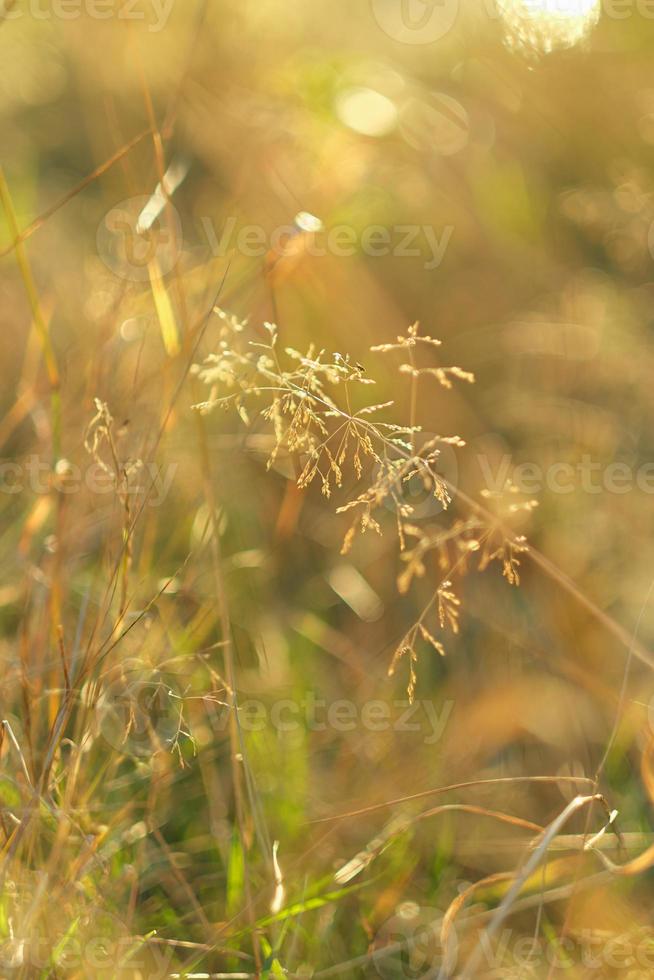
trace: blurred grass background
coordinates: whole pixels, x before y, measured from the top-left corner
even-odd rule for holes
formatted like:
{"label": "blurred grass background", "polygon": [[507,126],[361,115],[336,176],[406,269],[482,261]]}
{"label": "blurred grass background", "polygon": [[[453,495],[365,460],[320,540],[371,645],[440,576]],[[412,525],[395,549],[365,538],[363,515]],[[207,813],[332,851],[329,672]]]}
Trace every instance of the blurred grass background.
{"label": "blurred grass background", "polygon": [[[346,522],[313,489],[296,492],[290,463],[265,471],[265,454],[235,416],[216,413],[199,423],[190,406],[205,396],[187,369],[217,344],[212,301],[254,325],[275,319],[286,343],[348,353],[376,378],[375,401],[395,398],[394,419],[406,420],[410,395],[391,364],[368,353],[415,322],[443,341],[444,360],[474,372],[477,384],[447,391],[421,385],[417,419],[427,432],[461,435],[468,447],[456,453],[456,483],[475,499],[485,484],[480,455],[495,472],[505,453],[516,463],[624,462],[633,473],[651,461],[653,257],[654,23],[634,6],[623,19],[604,13],[579,45],[549,53],[507,44],[507,20],[470,0],[445,35],[432,43],[403,44],[380,28],[379,4],[175,1],[159,30],[154,5],[135,20],[117,3],[99,20],[82,3],[70,20],[18,0],[0,24],[0,104],[5,195],[0,235],[0,437],[3,461],[44,460],[44,490],[1,493],[0,654],[2,669],[2,903],[0,907],[3,976],[164,976],[178,972],[406,977],[427,974],[428,959],[371,955],[443,911],[468,883],[519,866],[530,833],[455,810],[417,821],[420,812],[445,801],[501,810],[545,826],[585,784],[518,782],[472,788],[323,823],[314,822],[465,780],[541,775],[593,777],[610,747],[598,786],[618,815],[630,858],[648,846],[651,820],[651,667],[628,653],[632,633],[646,653],[652,643],[651,494],[636,486],[622,493],[541,490],[538,509],[509,519],[594,604],[595,612],[524,555],[519,590],[491,571],[461,579],[462,631],[447,641],[447,657],[421,653],[416,697],[447,713],[441,738],[429,745],[421,732],[266,728],[242,734],[237,760],[223,709],[205,695],[225,699],[225,620],[216,568],[229,606],[239,698],[368,702],[406,700],[406,675],[386,676],[392,652],[435,586],[428,575],[414,596],[398,597],[393,533],[364,537],[348,557],[338,555]],[[535,901],[510,919],[511,937],[593,934],[602,945],[629,932],[650,943],[651,875],[585,880],[603,869],[596,857],[576,855],[580,837],[530,889],[570,886],[557,900]],[[417,225],[451,233],[440,265],[430,270],[424,237],[418,255],[305,255],[270,272],[263,257],[242,254],[234,234],[218,256],[207,230],[255,225],[268,237],[301,211],[318,216],[327,228]],[[152,194],[165,168],[178,159],[189,171],[173,197],[181,250],[157,303],[157,286],[118,275],[102,242],[105,217],[123,200]],[[149,458],[173,480],[159,507],[137,496],[128,515],[118,493],[65,492],[67,466],[87,467],[86,435],[97,397],[110,407],[121,459]],[[334,871],[386,834],[393,840],[347,887],[334,882]],[[113,712],[126,691],[143,697],[154,731],[130,729],[130,712]],[[511,943],[495,976],[548,976],[551,968],[537,953],[520,974]],[[272,840],[284,875],[284,911],[270,922],[275,883]],[[481,912],[498,904],[504,886],[496,883],[472,898]],[[56,363],[55,408],[43,351],[44,328]],[[575,956],[570,976],[599,975]],[[622,627],[626,641],[597,617],[597,610]],[[127,525],[130,561],[120,598]],[[206,525],[220,529],[218,558]],[[584,813],[568,829],[580,835],[587,825]],[[430,527],[451,517],[429,511]],[[607,960],[603,976],[625,972]],[[459,927],[462,950],[472,932]]]}

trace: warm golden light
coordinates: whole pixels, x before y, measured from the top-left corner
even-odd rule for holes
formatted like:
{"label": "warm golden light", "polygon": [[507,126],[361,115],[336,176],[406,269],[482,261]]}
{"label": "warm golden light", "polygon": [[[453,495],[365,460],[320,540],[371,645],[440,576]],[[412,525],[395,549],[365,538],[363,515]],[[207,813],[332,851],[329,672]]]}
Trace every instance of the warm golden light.
{"label": "warm golden light", "polygon": [[500,0],[499,6],[505,29],[505,39],[511,47],[526,49],[540,53],[547,53],[554,50],[571,47],[584,40],[590,33],[599,20],[601,0]]}

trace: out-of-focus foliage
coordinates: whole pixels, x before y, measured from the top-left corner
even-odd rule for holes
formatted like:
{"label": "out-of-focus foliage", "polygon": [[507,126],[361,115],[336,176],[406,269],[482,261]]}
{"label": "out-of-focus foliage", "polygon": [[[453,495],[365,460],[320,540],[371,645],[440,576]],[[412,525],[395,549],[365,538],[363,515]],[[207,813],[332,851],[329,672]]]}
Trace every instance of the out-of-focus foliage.
{"label": "out-of-focus foliage", "polygon": [[[1,765],[0,782],[0,962],[3,976],[156,977],[195,971],[282,976],[423,976],[438,963],[457,976],[510,886],[497,875],[521,869],[536,836],[579,794],[602,793],[618,816],[594,852],[580,853],[584,834],[598,832],[608,820],[598,802],[574,813],[522,890],[475,975],[548,977],[552,956],[570,955],[572,976],[617,975],[630,955],[644,977],[651,971],[648,858],[617,877],[605,866],[633,860],[651,844],[654,628],[650,544],[653,534],[654,26],[647,3],[408,2],[121,2],[6,0],[0,26],[0,558]],[[360,493],[356,463],[325,480],[301,478],[334,407],[323,397],[337,389],[340,412],[393,401],[379,416],[409,448],[440,446],[444,493],[407,481],[409,543],[432,542],[410,560],[398,550],[397,500],[380,499],[381,526],[341,545],[355,515],[337,510]],[[289,446],[256,391],[203,415],[193,406],[267,385],[295,398],[319,351],[328,370],[307,422],[313,436]],[[415,325],[443,344],[417,366],[460,365],[460,375],[415,375],[381,350]],[[487,569],[484,534],[519,548]],[[226,321],[247,352],[225,369]],[[428,931],[461,894],[453,932]],[[295,366],[275,364],[270,327]],[[428,790],[498,778],[437,796]],[[388,464],[361,449],[364,465]]]}

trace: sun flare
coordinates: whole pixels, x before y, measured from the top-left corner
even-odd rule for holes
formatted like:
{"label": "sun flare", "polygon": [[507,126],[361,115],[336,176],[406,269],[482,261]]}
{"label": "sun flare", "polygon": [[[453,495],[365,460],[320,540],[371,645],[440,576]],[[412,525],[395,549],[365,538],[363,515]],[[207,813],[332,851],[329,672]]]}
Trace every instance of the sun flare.
{"label": "sun flare", "polygon": [[586,39],[598,22],[601,9],[601,0],[500,0],[500,11],[504,25],[506,42],[512,47],[526,49],[540,53],[571,47]]}

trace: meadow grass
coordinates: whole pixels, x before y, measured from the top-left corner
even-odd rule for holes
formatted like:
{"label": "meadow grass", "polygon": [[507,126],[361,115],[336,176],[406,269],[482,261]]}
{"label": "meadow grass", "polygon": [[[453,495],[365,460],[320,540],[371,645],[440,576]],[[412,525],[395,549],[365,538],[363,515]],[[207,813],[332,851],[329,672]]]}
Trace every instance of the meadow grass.
{"label": "meadow grass", "polygon": [[[646,150],[624,133],[620,109],[607,110],[607,126],[625,150],[620,161],[594,128],[594,106],[571,83],[610,73],[603,49],[533,62],[495,39],[466,35],[465,71],[447,47],[448,83],[425,53],[384,55],[386,41],[354,18],[365,58],[333,33],[329,11],[315,8],[326,37],[307,48],[304,20],[284,22],[279,10],[217,12],[201,2],[194,11],[177,5],[161,33],[127,22],[4,20],[0,43],[33,49],[23,83],[2,91],[9,146],[0,174],[2,311],[0,666],[0,974],[9,977],[462,977],[648,976],[652,968],[650,815],[654,790],[647,538],[651,517],[647,492],[527,492],[509,477],[492,489],[479,476],[511,446],[520,460],[567,467],[590,447],[605,467],[618,458],[647,463],[650,362]],[[345,218],[362,242],[369,227],[398,228],[406,216],[454,227],[451,263],[429,280],[420,259],[317,253],[323,222],[302,208],[308,202],[333,225]],[[363,78],[406,101],[398,136],[346,128]],[[234,244],[218,255],[197,230],[226,215],[260,222],[266,254],[253,257]],[[437,86],[465,101],[470,137],[459,147],[461,115],[433,100]],[[647,95],[623,89],[645,133]],[[568,139],[544,135],[543,116],[554,112]],[[581,127],[600,163],[574,142]],[[233,61],[244,40],[253,56],[246,66]],[[7,79],[19,78],[16,55],[7,55]],[[539,172],[533,188],[522,178],[529,162]],[[622,42],[636,64],[630,23]],[[482,155],[493,121],[498,145]]]}

